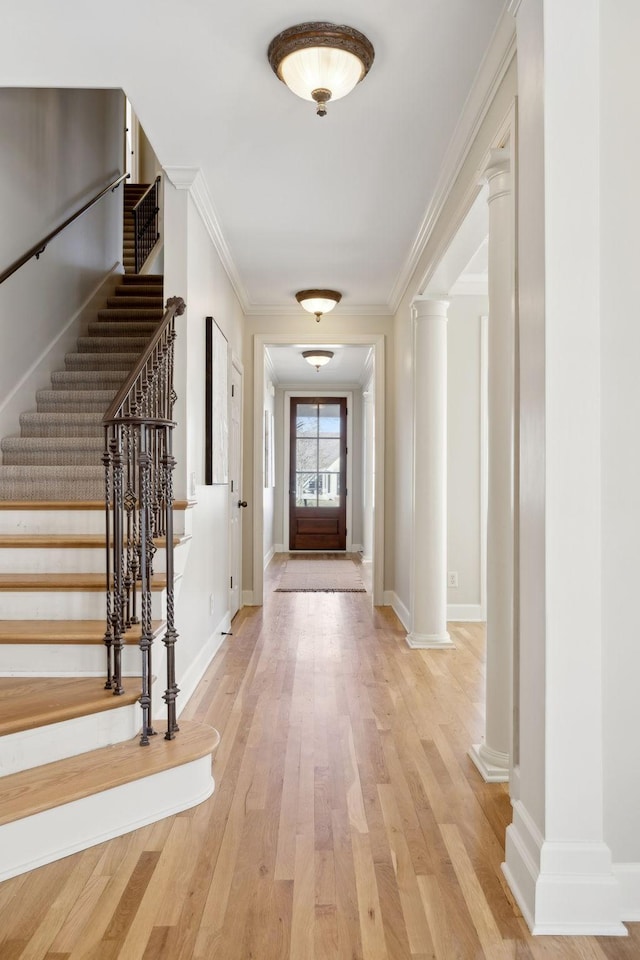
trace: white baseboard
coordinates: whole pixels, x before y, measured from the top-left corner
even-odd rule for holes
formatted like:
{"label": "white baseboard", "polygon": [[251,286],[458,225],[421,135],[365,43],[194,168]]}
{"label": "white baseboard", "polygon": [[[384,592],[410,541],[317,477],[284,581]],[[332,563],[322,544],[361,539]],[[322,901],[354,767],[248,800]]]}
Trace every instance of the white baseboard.
{"label": "white baseboard", "polygon": [[361,544],[352,543],[350,548],[350,552],[355,553],[363,553],[364,549],[363,545]]}
{"label": "white baseboard", "polygon": [[469,756],[485,781],[490,783],[499,782],[509,782],[509,756],[505,754],[499,754],[487,748],[485,744],[474,744],[468,752]]}
{"label": "white baseboard", "polygon": [[482,614],[482,608],[480,604],[447,604],[447,621],[472,622],[481,622],[485,619]]}
{"label": "white baseboard", "polygon": [[283,553],[288,552],[288,551],[284,544],[275,544],[273,549],[275,553]]}
{"label": "white baseboard", "polygon": [[394,591],[385,591],[383,597],[383,605],[392,607],[392,608],[404,628],[408,631],[410,628],[410,620],[411,620],[409,611]]}
{"label": "white baseboard", "polygon": [[182,712],[196,688],[209,664],[226,638],[223,632],[231,630],[229,612],[227,611],[216,627],[214,631],[203,645],[198,655],[190,664],[185,674],[179,678],[178,683],[180,690],[180,695],[177,702],[179,715]]}
{"label": "white baseboard", "polygon": [[455,647],[447,631],[441,634],[419,634],[414,631],[410,631],[407,635],[406,641],[408,646],[412,649],[452,649]]}
{"label": "white baseboard", "polygon": [[263,564],[265,570],[273,558],[275,551],[275,546],[272,546],[263,559]]}
{"label": "white baseboard", "polygon": [[242,595],[242,602],[243,606],[254,606],[254,594],[252,590],[243,590]]}
{"label": "white baseboard", "polygon": [[621,920],[629,922],[640,922],[640,863],[613,863],[613,873],[619,883],[620,897],[620,904]]}
{"label": "white baseboard", "polygon": [[513,823],[507,828],[506,845],[506,860],[503,866],[504,875],[533,935],[625,936],[627,932],[621,920],[619,884],[612,867],[609,848],[603,843],[556,842],[546,841],[520,800],[513,803]]}

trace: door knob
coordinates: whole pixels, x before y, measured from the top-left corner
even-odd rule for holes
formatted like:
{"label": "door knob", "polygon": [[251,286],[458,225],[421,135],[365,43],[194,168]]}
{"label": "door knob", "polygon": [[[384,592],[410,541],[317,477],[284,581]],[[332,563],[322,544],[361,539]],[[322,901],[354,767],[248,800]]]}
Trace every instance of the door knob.
{"label": "door knob", "polygon": [[239,508],[246,508],[248,504],[247,505],[247,501],[243,500],[238,500],[238,504],[237,504]]}

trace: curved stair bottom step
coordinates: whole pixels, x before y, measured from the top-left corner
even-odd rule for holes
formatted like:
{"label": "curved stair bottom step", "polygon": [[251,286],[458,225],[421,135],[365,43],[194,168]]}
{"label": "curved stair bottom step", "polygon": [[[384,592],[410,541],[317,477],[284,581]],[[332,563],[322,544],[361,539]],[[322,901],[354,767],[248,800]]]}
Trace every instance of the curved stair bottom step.
{"label": "curved stair bottom step", "polygon": [[[0,869],[0,882],[142,827],[200,804],[211,796],[214,790],[210,749],[204,756],[90,795],[2,825],[0,829],[0,847],[2,854]],[[147,752],[150,748],[168,749],[178,742],[179,735],[170,744],[156,736],[152,742],[153,746],[144,748],[136,744],[131,749]]]}

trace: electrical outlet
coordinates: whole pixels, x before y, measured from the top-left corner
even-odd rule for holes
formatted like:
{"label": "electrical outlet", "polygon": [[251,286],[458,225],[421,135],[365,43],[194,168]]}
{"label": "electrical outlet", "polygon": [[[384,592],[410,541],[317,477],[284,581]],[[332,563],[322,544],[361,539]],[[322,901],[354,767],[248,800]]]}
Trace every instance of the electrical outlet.
{"label": "electrical outlet", "polygon": [[450,571],[447,575],[447,586],[450,588],[458,588],[458,571]]}

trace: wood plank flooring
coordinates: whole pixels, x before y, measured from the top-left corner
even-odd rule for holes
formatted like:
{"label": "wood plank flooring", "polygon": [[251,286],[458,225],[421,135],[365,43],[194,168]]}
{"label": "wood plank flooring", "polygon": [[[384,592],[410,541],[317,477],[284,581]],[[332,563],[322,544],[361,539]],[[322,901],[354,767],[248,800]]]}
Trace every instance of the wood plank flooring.
{"label": "wood plank flooring", "polygon": [[629,938],[532,938],[512,901],[500,870],[510,805],[505,785],[484,783],[466,753],[482,732],[483,636],[479,625],[452,624],[456,651],[411,651],[392,612],[373,608],[367,594],[282,594],[268,592],[263,609],[244,608],[183,715],[215,726],[222,734],[214,765],[216,791],[209,801],[193,809],[0,885],[0,959],[9,960],[428,960],[636,960],[640,955],[640,924],[629,925]]}

